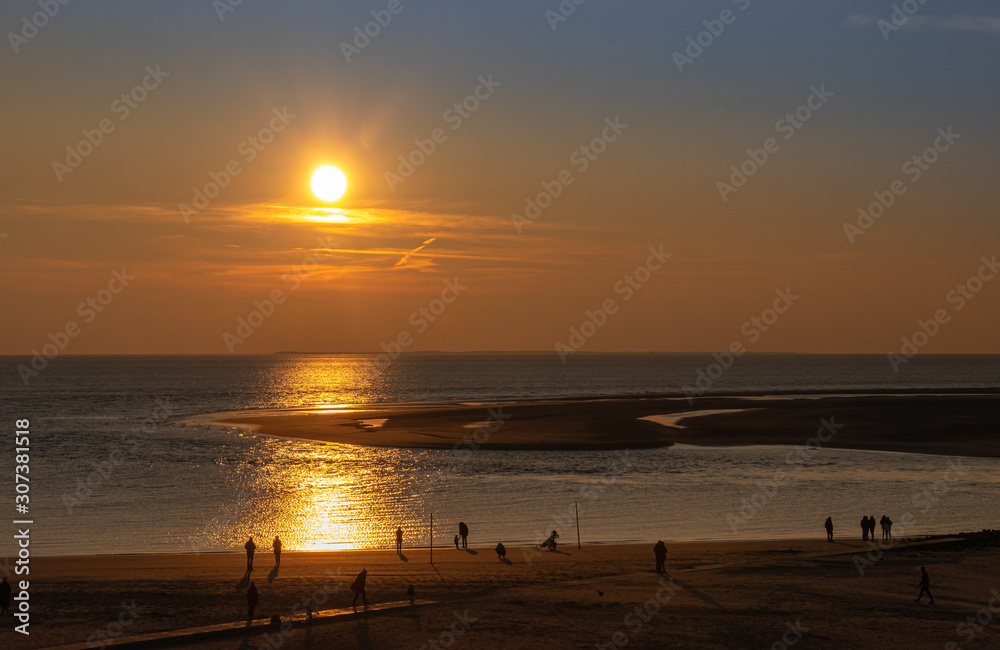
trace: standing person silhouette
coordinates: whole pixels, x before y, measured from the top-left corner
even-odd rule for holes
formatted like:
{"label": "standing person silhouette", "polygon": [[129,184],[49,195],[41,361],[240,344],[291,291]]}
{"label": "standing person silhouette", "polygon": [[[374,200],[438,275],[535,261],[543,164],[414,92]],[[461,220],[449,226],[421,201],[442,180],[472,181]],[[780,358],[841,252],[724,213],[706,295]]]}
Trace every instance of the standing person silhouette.
{"label": "standing person silhouette", "polygon": [[251,627],[254,616],[254,612],[256,607],[259,602],[259,596],[254,581],[250,581],[246,596],[247,597],[248,613],[247,628]]}
{"label": "standing person silhouette", "polygon": [[828,542],[833,542],[833,523],[831,517],[827,517],[825,524],[824,523],[827,532],[827,536]]}
{"label": "standing person silhouette", "polygon": [[862,531],[863,537],[861,538],[865,541],[868,541],[869,521],[868,516],[864,516],[861,521],[860,524]]}
{"label": "standing person silhouette", "polygon": [[882,531],[882,538],[884,541],[887,537],[886,520],[888,519],[886,515],[883,515],[880,520],[880,524]]}
{"label": "standing person silhouette", "polygon": [[869,539],[874,541],[875,537],[875,533],[876,521],[873,514],[869,518]]}
{"label": "standing person silhouette", "polygon": [[661,540],[655,544],[653,549],[656,561],[656,573],[665,573],[665,562],[667,551],[664,542]]}
{"label": "standing person silhouette", "polygon": [[399,555],[402,553],[403,531],[401,527],[398,527],[396,531],[396,551]]}
{"label": "standing person silhouette", "polygon": [[506,551],[505,547],[502,543],[498,543],[495,550],[498,555],[498,560],[506,560]]}
{"label": "standing person silhouette", "polygon": [[2,614],[9,614],[10,597],[12,590],[11,586],[8,582],[6,577],[3,577],[0,583],[0,610],[2,610]]}
{"label": "standing person silhouette", "polygon": [[460,550],[459,543],[459,536],[457,533],[454,538],[454,542],[456,550]]}
{"label": "standing person silhouette", "polygon": [[352,602],[352,606],[356,612],[357,608],[357,600],[359,596],[362,598],[363,604],[366,608],[368,605],[366,594],[366,586],[367,570],[363,569],[356,578],[351,587],[354,597]]}
{"label": "standing person silhouette", "polygon": [[887,536],[890,541],[892,541],[892,534],[891,532],[893,523],[891,519],[886,515],[885,526],[885,531]]}
{"label": "standing person silhouette", "polygon": [[275,565],[278,566],[280,565],[280,560],[282,545],[280,538],[276,536],[273,542],[273,551],[275,558]]}
{"label": "standing person silhouette", "polygon": [[253,559],[256,546],[253,540],[252,535],[243,547],[246,549],[247,559],[247,570],[249,571],[253,569]]}
{"label": "standing person silhouette", "polygon": [[462,544],[463,549],[467,548],[467,538],[469,534],[469,527],[463,522],[459,522],[459,535],[461,536]]}
{"label": "standing person silhouette", "polygon": [[924,566],[921,566],[921,580],[919,585],[920,589],[920,592],[918,596],[915,600],[918,604],[925,592],[930,597],[930,604],[935,604],[934,598],[929,589],[929,576]]}

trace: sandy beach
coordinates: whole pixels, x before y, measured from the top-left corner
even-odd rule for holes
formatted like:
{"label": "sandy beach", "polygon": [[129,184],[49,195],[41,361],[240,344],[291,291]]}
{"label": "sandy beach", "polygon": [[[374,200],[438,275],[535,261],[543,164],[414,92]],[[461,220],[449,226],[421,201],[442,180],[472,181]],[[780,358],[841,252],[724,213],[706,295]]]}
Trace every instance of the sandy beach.
{"label": "sandy beach", "polygon": [[[810,395],[806,393],[784,397],[749,395],[700,398],[693,407],[682,397],[645,397],[527,402],[491,406],[463,405],[388,408],[250,415],[220,415],[215,422],[251,427],[260,434],[328,442],[386,447],[451,448],[457,444],[466,448],[555,450],[649,448],[679,443],[712,446],[757,445],[802,445],[828,422],[839,425],[826,447],[969,456],[1000,457],[1000,440],[994,434],[1000,424],[1000,397],[994,391],[977,394],[888,394]],[[715,410],[734,411],[687,418],[670,427],[643,417]]]}
{"label": "sandy beach", "polygon": [[[988,606],[1000,574],[1000,552],[994,536],[992,545],[955,539],[899,540],[881,556],[858,539],[669,544],[666,575],[654,574],[651,545],[564,545],[555,553],[509,547],[510,564],[501,563],[491,548],[436,548],[431,566],[427,549],[404,548],[405,561],[391,551],[287,552],[275,576],[270,553],[258,553],[253,577],[262,596],[258,615],[288,617],[296,606],[316,596],[322,609],[350,605],[349,584],[362,568],[368,568],[368,598],[373,602],[401,601],[410,583],[420,598],[440,601],[434,605],[294,631],[282,643],[283,648],[363,648],[418,647],[448,639],[449,630],[462,630],[455,647],[546,648],[610,648],[625,639],[629,647],[738,648],[790,647],[795,639],[804,648],[941,648],[951,641],[970,648],[996,647],[1000,628],[993,624],[978,631],[960,624]],[[244,553],[37,558],[31,567],[35,606],[30,642],[17,647],[40,647],[83,642],[116,621],[125,603],[140,610],[121,636],[239,620],[245,615]],[[936,605],[914,603],[921,564],[929,568]],[[268,647],[265,636],[254,633],[241,647],[239,638],[196,645],[205,648]],[[3,647],[13,647],[10,621],[2,629]],[[856,557],[871,563],[859,574]]]}

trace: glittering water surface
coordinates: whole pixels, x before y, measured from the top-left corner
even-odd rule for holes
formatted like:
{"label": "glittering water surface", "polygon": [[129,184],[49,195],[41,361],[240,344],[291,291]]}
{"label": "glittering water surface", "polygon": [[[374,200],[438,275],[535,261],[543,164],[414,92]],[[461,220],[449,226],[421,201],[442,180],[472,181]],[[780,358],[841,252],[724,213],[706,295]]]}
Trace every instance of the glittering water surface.
{"label": "glittering water surface", "polygon": [[[175,552],[235,549],[253,534],[262,552],[278,534],[287,550],[392,547],[396,526],[404,527],[407,545],[427,545],[430,513],[435,513],[435,544],[449,545],[461,519],[470,525],[473,544],[534,543],[557,527],[565,543],[575,541],[574,508],[578,506],[584,542],[822,536],[825,516],[832,516],[839,534],[854,534],[863,513],[914,522],[909,532],[929,533],[999,527],[1000,460],[822,449],[809,452],[777,447],[711,448],[684,447],[624,452],[477,451],[457,456],[452,451],[386,449],[310,443],[259,436],[230,427],[191,426],[191,415],[255,408],[328,407],[355,403],[478,401],[554,396],[676,391],[710,360],[694,355],[583,355],[564,366],[555,355],[411,355],[376,374],[370,355],[250,357],[60,357],[26,388],[15,371],[24,358],[2,357],[3,407],[8,420],[24,416],[32,420],[32,546],[40,553]],[[884,357],[795,356],[747,357],[718,383],[718,390],[967,387],[999,384],[997,357],[931,357],[900,377],[886,371]],[[170,404],[171,416],[165,419],[162,404]],[[14,471],[5,454],[4,470]]]}

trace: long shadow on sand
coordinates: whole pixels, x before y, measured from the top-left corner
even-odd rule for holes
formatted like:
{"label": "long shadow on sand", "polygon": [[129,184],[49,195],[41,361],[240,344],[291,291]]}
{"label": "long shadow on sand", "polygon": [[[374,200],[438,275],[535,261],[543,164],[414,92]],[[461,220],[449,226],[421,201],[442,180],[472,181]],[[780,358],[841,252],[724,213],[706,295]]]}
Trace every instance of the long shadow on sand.
{"label": "long shadow on sand", "polygon": [[725,607],[724,607],[709,595],[691,586],[687,585],[665,572],[666,573],[660,574],[668,578],[681,587],[687,592],[693,596],[713,606],[725,611]]}
{"label": "long shadow on sand", "polygon": [[470,548],[465,548],[466,552],[471,555],[478,555],[478,552]]}
{"label": "long shadow on sand", "polygon": [[250,577],[252,570],[248,569],[236,586],[236,590],[239,591],[245,590],[248,586]]}
{"label": "long shadow on sand", "polygon": [[269,573],[266,580],[270,583],[274,582],[275,578],[277,577],[279,573],[280,565],[275,565]]}
{"label": "long shadow on sand", "polygon": [[373,648],[369,632],[369,627],[367,621],[362,620],[355,625],[352,631],[361,648],[365,650],[370,650]]}
{"label": "long shadow on sand", "polygon": [[408,558],[401,552],[397,552],[398,556],[403,562],[407,562],[409,561]]}
{"label": "long shadow on sand", "polygon": [[500,558],[500,562],[506,565],[510,566],[513,564],[512,561],[506,558],[502,558],[501,560]]}

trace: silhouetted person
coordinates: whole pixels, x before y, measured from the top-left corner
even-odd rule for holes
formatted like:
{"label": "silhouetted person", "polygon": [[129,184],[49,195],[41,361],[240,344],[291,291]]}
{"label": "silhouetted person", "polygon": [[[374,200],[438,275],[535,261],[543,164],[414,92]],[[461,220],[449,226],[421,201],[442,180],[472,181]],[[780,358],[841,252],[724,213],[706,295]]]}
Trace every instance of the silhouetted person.
{"label": "silhouetted person", "polygon": [[893,523],[891,519],[887,515],[885,522],[885,530],[889,540],[892,541],[892,536],[891,531]]}
{"label": "silhouetted person", "polygon": [[459,543],[459,535],[456,534],[454,538],[454,542],[456,550],[460,550]]}
{"label": "silhouetted person", "polygon": [[868,540],[869,528],[869,520],[867,516],[864,516],[860,523],[862,530],[863,538],[864,542]]}
{"label": "silhouetted person", "polygon": [[253,567],[253,559],[256,546],[251,536],[244,546],[246,550],[247,558],[247,569],[252,571]]}
{"label": "silhouetted person", "polygon": [[462,542],[462,548],[467,548],[467,538],[469,534],[468,526],[463,522],[459,522],[459,534],[461,538]]}
{"label": "silhouetted person", "polygon": [[249,628],[252,624],[255,609],[259,601],[259,596],[254,581],[250,581],[247,593],[248,616],[247,627]]}
{"label": "silhouetted person", "polygon": [[653,549],[656,561],[656,572],[661,573],[665,572],[665,563],[667,552],[666,547],[662,539],[655,544]]}
{"label": "silhouetted person", "polygon": [[273,551],[275,558],[275,566],[280,565],[280,558],[282,546],[282,542],[278,536],[275,536],[273,543]]}
{"label": "silhouetted person", "polygon": [[550,535],[546,540],[541,543],[541,548],[547,548],[551,551],[555,551],[557,544],[555,540],[559,537],[557,530],[553,530]]}
{"label": "silhouetted person", "polygon": [[495,550],[498,555],[498,560],[506,560],[506,549],[502,543],[498,543]]}
{"label": "silhouetted person", "polygon": [[396,549],[397,553],[401,554],[402,550],[403,532],[402,528],[398,526],[396,533]]}
{"label": "silhouetted person", "polygon": [[410,606],[414,605],[416,597],[414,587],[411,583],[408,587],[406,594],[409,600]]}
{"label": "silhouetted person", "polygon": [[884,541],[887,537],[886,520],[889,518],[885,515],[883,515],[880,520],[880,524],[882,531],[882,538]]}
{"label": "silhouetted person", "polygon": [[827,533],[827,538],[829,542],[833,542],[833,523],[831,517],[827,517],[825,524],[824,523]]}
{"label": "silhouetted person", "polygon": [[875,533],[876,521],[873,514],[869,518],[869,539],[874,541],[875,537]]}
{"label": "silhouetted person", "polygon": [[352,602],[352,606],[356,611],[356,604],[359,596],[362,598],[363,604],[366,608],[368,604],[366,593],[366,586],[367,570],[363,569],[356,578],[351,587],[354,597]]}
{"label": "silhouetted person", "polygon": [[925,592],[930,597],[930,604],[935,604],[934,598],[929,589],[929,576],[924,566],[921,566],[921,571],[920,592],[918,596],[915,600],[918,604]]}
{"label": "silhouetted person", "polygon": [[2,610],[2,614],[9,614],[10,597],[12,590],[11,586],[8,582],[6,577],[3,577],[0,583],[0,610]]}

